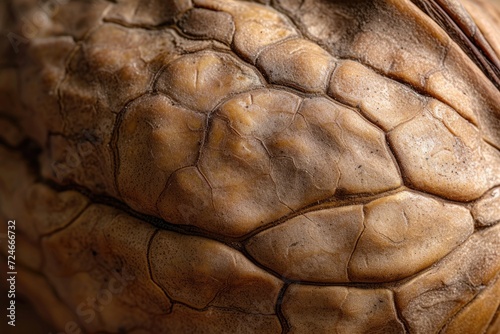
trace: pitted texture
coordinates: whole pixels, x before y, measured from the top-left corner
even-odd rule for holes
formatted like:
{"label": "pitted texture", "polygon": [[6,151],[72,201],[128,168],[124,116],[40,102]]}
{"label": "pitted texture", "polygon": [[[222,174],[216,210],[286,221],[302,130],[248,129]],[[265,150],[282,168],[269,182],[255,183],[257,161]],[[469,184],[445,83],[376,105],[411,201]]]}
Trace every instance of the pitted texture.
{"label": "pitted texture", "polygon": [[[0,23],[1,32],[10,32],[10,46],[0,43],[0,218],[18,220],[19,271],[25,274],[19,284],[47,320],[63,331],[70,322],[87,332],[176,333],[307,333],[416,333],[497,332],[500,327],[500,91],[459,46],[455,38],[409,0],[340,1],[324,0],[287,0],[263,1],[205,0],[57,2],[55,9],[37,12],[35,1],[11,1],[0,4],[0,13],[15,14]],[[472,18],[454,1],[433,1],[460,20],[464,35],[498,49],[494,36],[484,23],[477,28]],[[35,14],[39,17],[28,27],[25,22]],[[3,248],[2,262],[9,255]]]}

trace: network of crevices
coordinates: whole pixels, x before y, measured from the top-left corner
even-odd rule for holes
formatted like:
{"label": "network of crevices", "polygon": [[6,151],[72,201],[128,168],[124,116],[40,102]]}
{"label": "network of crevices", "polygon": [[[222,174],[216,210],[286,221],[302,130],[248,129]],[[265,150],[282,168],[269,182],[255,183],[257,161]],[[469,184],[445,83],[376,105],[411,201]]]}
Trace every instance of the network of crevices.
{"label": "network of crevices", "polygon": [[[391,120],[373,119],[377,117],[360,107],[361,101],[350,101],[332,88],[332,77],[342,62],[344,67],[360,69],[372,79],[376,76],[403,91],[411,91],[423,103],[422,110],[429,113],[431,117],[441,124],[455,137],[454,131],[442,117],[452,116],[449,112],[456,113],[460,120],[476,130],[481,136],[476,116],[458,111],[431,91],[422,90],[400,79],[383,74],[376,68],[360,59],[335,57],[330,60],[338,63],[331,66],[329,72],[323,73],[324,78],[317,81],[323,81],[324,87],[309,87],[285,79],[271,80],[272,68],[265,68],[261,61],[262,54],[287,44],[305,43],[316,52],[327,52],[311,42],[304,32],[288,17],[290,26],[299,34],[278,41],[262,48],[256,56],[250,56],[235,49],[233,36],[226,42],[231,49],[217,48],[217,43],[222,41],[200,36],[191,35],[177,25],[162,25],[157,26],[137,25],[114,19],[105,19],[104,22],[130,29],[161,30],[169,31],[173,34],[189,40],[211,41],[216,42],[207,48],[184,54],[166,64],[156,73],[148,91],[128,101],[117,117],[111,142],[114,157],[115,181],[121,161],[117,146],[120,128],[124,115],[128,112],[131,105],[147,96],[164,96],[175,104],[200,114],[206,113],[206,123],[203,130],[203,134],[195,165],[181,167],[171,173],[166,183],[170,183],[171,179],[176,172],[187,167],[195,167],[207,179],[200,167],[199,162],[208,139],[214,118],[223,118],[226,123],[230,122],[226,117],[216,114],[220,107],[235,98],[248,94],[251,98],[253,93],[265,90],[274,91],[277,95],[281,92],[294,94],[300,101],[294,116],[299,115],[305,100],[323,99],[349,110],[379,131],[384,134],[385,147],[394,163],[395,171],[402,181],[400,185],[381,192],[362,192],[354,194],[344,193],[338,188],[333,196],[321,199],[297,209],[290,208],[285,202],[279,201],[290,209],[290,213],[282,216],[278,219],[255,229],[243,236],[231,238],[206,230],[207,235],[230,241],[241,241],[246,240],[262,231],[302,214],[329,207],[339,207],[349,204],[366,204],[376,199],[407,190],[448,203],[457,204],[470,209],[475,201],[498,186],[494,183],[477,195],[467,200],[440,193],[426,191],[414,186],[408,176],[401,172],[401,162],[387,137],[392,131],[409,123],[423,114],[419,111],[399,122]],[[158,80],[170,65],[186,56],[204,57],[209,54],[228,59],[251,69],[259,78],[261,86],[232,92],[218,100],[217,104],[208,110],[200,110],[183,106],[184,101],[178,100],[165,89],[158,88]],[[500,150],[487,138],[481,137],[481,142],[495,152]],[[448,108],[444,115],[434,115],[431,108]],[[192,9],[218,11],[212,8],[194,5]],[[255,138],[260,142],[271,158],[274,158],[261,139]],[[443,63],[449,49],[444,49],[441,62]],[[246,136],[240,134],[228,124],[229,128],[242,138]],[[181,13],[177,17],[184,17],[186,13]],[[276,12],[284,13],[275,8]]]}
{"label": "network of crevices", "polygon": [[[147,265],[148,274],[151,282],[160,288],[171,303],[165,315],[172,312],[174,305],[180,305],[197,312],[201,312],[211,309],[218,309],[246,313],[245,309],[219,307],[209,303],[204,307],[199,309],[172,298],[153,277],[150,259],[151,246],[159,231],[171,231],[181,235],[192,236],[198,236],[215,240],[239,251],[255,265],[284,282],[276,300],[275,313],[281,323],[282,333],[288,333],[290,329],[289,321],[282,311],[282,305],[283,299],[290,285],[351,287],[364,290],[381,289],[393,293],[391,288],[400,286],[426,271],[426,269],[411,276],[398,281],[382,283],[360,283],[354,282],[335,284],[291,280],[261,265],[251,257],[239,241],[229,240],[215,236],[211,236],[204,232],[190,226],[180,226],[174,225],[152,216],[146,216],[129,208],[126,204],[110,197],[94,195],[87,190],[76,185],[69,185],[63,186],[43,178],[40,174],[38,156],[40,149],[37,144],[29,140],[25,140],[21,145],[14,147],[2,141],[0,146],[15,154],[22,153],[20,161],[27,166],[37,187],[48,187],[57,193],[78,192],[85,200],[86,204],[73,214],[71,219],[64,225],[47,233],[40,234],[39,239],[40,243],[45,239],[55,236],[67,229],[87,211],[92,207],[103,205],[114,209],[138,220],[152,225],[156,228],[147,242],[148,246],[145,253],[148,260]],[[396,303],[394,309],[400,323],[404,328],[406,333],[411,332]],[[59,295],[58,289],[56,289],[50,279],[45,278],[46,283],[50,286],[56,298],[65,305],[67,303]],[[121,272],[123,268],[118,267],[107,269]],[[45,268],[45,258],[42,257],[41,268]],[[476,299],[474,298],[461,308],[465,308]],[[24,270],[31,271],[32,269],[26,268],[22,265],[18,265]],[[92,249],[93,256],[99,255]],[[272,314],[262,314],[268,317]],[[142,329],[139,325],[135,329]],[[100,333],[108,333],[101,330]],[[478,232],[483,229],[479,227]],[[70,305],[66,306],[71,309]]]}
{"label": "network of crevices", "polygon": [[[419,190],[411,189],[411,185],[405,184],[380,193],[364,194],[352,196],[341,195],[323,199],[319,201],[296,210],[291,209],[291,213],[264,225],[241,237],[230,238],[192,226],[172,224],[160,218],[138,212],[120,200],[109,197],[96,195],[83,187],[73,184],[62,186],[51,181],[44,179],[43,183],[58,191],[62,191],[72,189],[77,190],[90,199],[89,204],[61,229],[50,233],[56,233],[71,225],[91,204],[101,203],[115,207],[143,221],[149,222],[159,229],[150,238],[149,246],[158,231],[162,229],[176,232],[182,234],[206,237],[223,243],[241,252],[258,267],[285,281],[285,284],[280,292],[276,307],[276,313],[282,325],[283,333],[289,329],[287,321],[281,311],[281,302],[286,290],[291,283],[298,284],[324,285],[352,286],[369,289],[380,287],[394,286],[408,281],[415,276],[421,274],[422,270],[397,282],[383,283],[358,283],[354,282],[337,284],[312,282],[303,282],[292,280],[261,264],[252,257],[245,248],[246,242],[254,236],[263,231],[296,217],[325,208],[340,207],[347,205],[364,205],[377,199],[402,192],[410,189],[412,193],[419,193]],[[291,88],[285,84],[280,84],[265,82],[262,74],[267,72],[261,67],[257,70],[256,65],[244,60],[244,57],[234,50],[213,49],[214,51],[226,54],[249,67],[262,78],[263,86],[278,91],[290,92],[302,98],[317,98],[318,93],[309,94],[300,90],[300,87]],[[212,116],[218,108],[235,96],[228,96],[221,100],[207,115],[202,144],[199,151],[197,161],[203,153],[202,148],[208,137]],[[116,123],[113,137],[115,164],[115,174],[118,167],[119,160],[116,147],[121,120],[128,109],[126,106],[119,115]],[[463,201],[454,201],[435,194],[431,195],[423,192],[427,198],[435,198],[450,204],[459,204],[469,210],[474,203],[463,203]],[[374,126],[387,135],[387,131],[380,127],[358,110],[359,106],[355,105],[347,106],[360,117]],[[127,106],[144,96],[151,95],[151,96],[165,94],[154,89],[128,102]],[[393,149],[386,142],[387,149],[395,163],[399,175],[403,180]],[[348,105],[332,96],[320,93],[323,98],[334,103]],[[161,27],[161,29],[174,29],[175,33],[182,34],[184,39],[194,37],[185,34],[177,27]],[[337,66],[333,66],[326,81],[328,84]],[[398,125],[409,122],[419,115],[418,113]],[[430,95],[421,98],[428,104],[431,99]],[[275,44],[280,45],[295,39],[286,39]],[[475,230],[479,231],[487,227],[481,226],[475,226]],[[489,145],[498,151],[491,143],[485,141],[485,145]],[[152,280],[151,267],[148,262],[149,273]],[[401,322],[406,326],[405,321],[398,313]],[[125,28],[134,28],[127,24],[122,24]],[[441,118],[437,120],[446,126]],[[160,78],[160,71],[155,79]],[[118,21],[109,24],[120,24]],[[158,84],[154,83],[150,87],[154,87]],[[257,56],[255,62],[260,62]],[[270,80],[268,73],[266,81]],[[244,93],[239,91],[234,95]],[[497,184],[486,192],[498,186]],[[469,123],[469,119],[462,118]],[[253,92],[254,88],[247,90]],[[300,110],[303,100],[298,108]],[[400,308],[394,307],[398,312]],[[329,204],[332,200],[335,204]],[[361,232],[356,243],[358,243]],[[170,300],[175,301],[167,295]],[[166,294],[164,290],[155,282]]]}

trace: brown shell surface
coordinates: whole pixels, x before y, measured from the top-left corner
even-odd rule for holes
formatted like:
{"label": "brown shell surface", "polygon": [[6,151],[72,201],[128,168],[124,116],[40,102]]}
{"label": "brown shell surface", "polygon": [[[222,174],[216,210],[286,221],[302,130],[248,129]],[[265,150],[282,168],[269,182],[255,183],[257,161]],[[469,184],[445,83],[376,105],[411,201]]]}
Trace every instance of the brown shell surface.
{"label": "brown shell surface", "polygon": [[[500,92],[448,32],[409,0],[276,0],[272,1],[188,0],[59,1],[9,0],[0,4],[0,59],[0,220],[16,220],[17,291],[32,303],[43,319],[61,332],[118,333],[500,333]],[[456,9],[462,24],[499,53],[500,14],[486,1],[460,3],[445,0],[436,2]],[[9,253],[2,242],[1,262],[6,264]]]}

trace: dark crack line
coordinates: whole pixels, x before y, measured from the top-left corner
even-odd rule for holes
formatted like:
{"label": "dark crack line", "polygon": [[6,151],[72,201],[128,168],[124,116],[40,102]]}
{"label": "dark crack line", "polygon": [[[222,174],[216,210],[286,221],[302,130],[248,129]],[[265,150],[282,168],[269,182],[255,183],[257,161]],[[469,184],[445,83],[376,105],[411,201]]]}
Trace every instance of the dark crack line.
{"label": "dark crack line", "polygon": [[422,101],[424,102],[423,108],[421,112],[417,113],[409,118],[410,119],[405,120],[394,126],[386,131],[385,130],[386,137],[386,141],[388,141],[387,136],[391,134],[394,130],[406,124],[410,123],[420,116],[425,116],[426,113],[431,113],[431,112],[428,108],[430,101],[433,98],[426,97],[424,96]]}
{"label": "dark crack line", "polygon": [[494,149],[500,153],[500,147],[499,145],[492,142],[492,141],[485,137],[482,137],[483,141],[488,145],[492,147]]}
{"label": "dark crack line", "polygon": [[127,204],[112,197],[104,195],[95,195],[88,189],[79,185],[73,184],[67,184],[63,186],[51,180],[43,179],[42,183],[58,191],[74,190],[79,192],[88,198],[94,204],[101,204],[116,208],[128,214],[133,217],[148,223],[159,229],[170,231],[185,235],[189,235],[198,236],[215,240],[225,244],[233,248],[238,249],[234,244],[240,241],[236,238],[225,237],[219,236],[213,233],[191,225],[177,225],[169,223],[158,217],[143,214],[130,208]]}
{"label": "dark crack line", "polygon": [[289,323],[283,312],[283,306],[284,294],[285,296],[287,290],[290,285],[290,283],[285,283],[281,289],[278,295],[278,297],[276,303],[275,312],[278,317],[279,320],[282,328],[282,334],[286,334],[289,333],[291,328]]}
{"label": "dark crack line", "polygon": [[500,321],[500,304],[497,308],[496,312],[493,315],[485,329],[485,330],[483,334],[488,332],[488,330],[492,328],[492,326],[496,323],[498,324]]}
{"label": "dark crack line", "polygon": [[353,287],[361,289],[372,290],[376,288],[392,289],[397,286],[401,285],[417,276],[421,273],[429,270],[433,266],[426,268],[419,272],[414,274],[409,277],[406,277],[396,281],[386,282],[358,282],[354,281],[346,282],[318,282],[303,280],[290,279],[276,271],[262,264],[245,248],[239,250],[244,256],[256,266],[279,279],[287,284],[292,284],[308,286],[330,287],[334,286],[339,287]]}
{"label": "dark crack line", "polygon": [[[469,305],[471,305],[480,297],[482,292],[488,288],[493,286],[499,282],[500,282],[500,272],[495,278],[489,281],[487,286],[481,286],[483,285],[475,286],[471,286],[467,284],[471,289],[475,291],[475,295],[466,303],[452,314],[448,316],[448,317],[444,324],[439,328],[438,333],[443,334],[447,333],[446,328],[447,330],[448,325],[454,321],[459,315],[467,309]],[[500,304],[497,309],[500,309]]]}
{"label": "dark crack line", "polygon": [[280,280],[286,282],[292,282],[292,281],[288,279],[278,272],[262,264],[257,260],[253,257],[253,256],[247,249],[245,243],[245,247],[243,247],[238,251],[244,256],[254,265],[257,267],[274,276]]}
{"label": "dark crack line", "polygon": [[41,244],[42,240],[43,239],[48,238],[68,228],[69,227],[82,216],[93,203],[89,201],[81,211],[80,211],[71,219],[63,226],[56,229],[52,231],[42,234],[39,235],[38,239],[38,243]]}
{"label": "dark crack line", "polygon": [[84,46],[83,41],[81,42],[75,43],[73,49],[69,52],[65,58],[64,63],[64,72],[55,87],[56,97],[57,95],[58,111],[59,116],[62,123],[62,130],[65,131],[66,127],[66,121],[65,123],[66,118],[64,114],[65,109],[63,101],[63,94],[62,87],[65,83],[67,79],[72,75],[69,70],[72,62],[74,58],[78,53],[78,51]]}
{"label": "dark crack line", "polygon": [[144,96],[148,95],[150,93],[146,92],[138,96],[128,100],[121,109],[116,116],[111,133],[110,139],[108,143],[109,150],[113,159],[113,184],[116,192],[119,197],[123,198],[118,183],[118,177],[120,166],[120,161],[118,145],[119,137],[119,132],[124,118],[127,113],[129,107],[136,101]]}
{"label": "dark crack line", "polygon": [[445,202],[461,206],[470,209],[470,205],[477,199],[475,199],[468,201],[462,201],[454,200],[451,198],[443,196],[445,195],[440,195],[434,194],[430,192],[425,192],[420,189],[416,186],[413,183],[407,175],[409,174],[405,172],[404,164],[399,159],[395,149],[392,145],[390,140],[386,139],[385,141],[387,146],[392,157],[395,161],[395,164],[402,178],[404,186],[411,190],[420,194],[422,194],[426,197],[436,199],[440,201],[445,201]]}
{"label": "dark crack line", "polygon": [[249,315],[259,315],[267,317],[273,317],[277,315],[273,313],[269,313],[249,312],[246,310],[242,309],[238,307],[230,307],[216,306],[208,304],[208,305],[202,308],[198,308],[179,301],[173,301],[173,306],[178,305],[180,305],[197,312],[205,312],[211,310],[217,310],[225,312],[229,312],[238,313]]}
{"label": "dark crack line", "polygon": [[351,262],[356,251],[358,247],[358,245],[366,229],[366,223],[365,225],[366,217],[366,207],[367,206],[363,205],[362,210],[362,223],[363,227],[357,238],[349,256],[346,267],[346,275],[348,280],[352,282],[352,274],[350,268]]}
{"label": "dark crack line", "polygon": [[298,209],[276,220],[261,226],[244,236],[243,242],[251,238],[255,235],[263,231],[281,224],[295,217],[320,210],[333,208],[366,204],[374,200],[398,193],[407,189],[404,187],[399,187],[394,189],[393,189],[376,194],[364,193],[366,194],[358,194],[351,196],[333,196],[326,199],[317,201]]}
{"label": "dark crack line", "polygon": [[472,34],[469,34],[466,27],[461,23],[460,13],[456,12],[452,6],[441,5],[439,1],[432,1],[412,0],[412,2],[430,18],[433,22],[437,23],[461,49],[496,87],[500,89],[500,61],[486,39],[485,39],[480,30],[474,22],[474,30]]}
{"label": "dark crack line", "polygon": [[166,314],[168,314],[172,313],[174,302],[174,301],[168,294],[156,281],[153,276],[151,260],[151,248],[154,241],[154,239],[159,232],[161,230],[157,229],[152,233],[152,234],[148,242],[146,253],[147,262],[148,274],[151,281],[155,285],[160,289],[165,296],[170,302],[170,306],[169,309]]}
{"label": "dark crack line", "polygon": [[384,134],[384,143],[387,153],[389,154],[394,166],[398,172],[401,183],[406,186],[409,184],[409,179],[404,175],[403,170],[401,162],[397,159],[396,150],[394,150],[389,139],[389,135],[388,134]]}
{"label": "dark crack line", "polygon": [[443,321],[443,325],[437,330],[437,333],[442,334],[446,334],[447,332],[447,327],[452,323],[454,319],[462,313],[462,311],[466,309],[469,305],[475,301],[481,292],[478,288],[479,292],[478,290],[473,297],[461,307],[457,310],[448,315],[447,316]]}
{"label": "dark crack line", "polygon": [[[339,60],[350,60],[358,63],[370,69],[379,75],[387,79],[389,79],[400,85],[404,86],[424,98],[431,98],[438,101],[442,103],[451,109],[460,117],[472,125],[476,128],[480,129],[479,123],[478,125],[472,120],[465,117],[447,102],[440,97],[428,91],[423,88],[413,85],[399,78],[395,75],[390,73],[384,73],[383,71],[359,58],[353,57],[348,57],[344,56],[339,58]],[[474,115],[478,117],[480,115]]]}
{"label": "dark crack line", "polygon": [[408,322],[401,312],[401,307],[398,306],[398,304],[396,296],[396,292],[390,289],[388,289],[392,295],[392,297],[394,308],[396,312],[396,316],[403,326],[405,331],[405,333],[410,333],[410,326]]}
{"label": "dark crack line", "polygon": [[[200,142],[199,147],[197,154],[196,160],[195,160],[194,164],[207,182],[210,185],[204,173],[202,173],[201,169],[200,162],[202,158],[204,149],[205,149],[209,139],[210,133],[214,120],[215,117],[210,116],[214,114],[214,110],[218,109],[217,108],[217,105],[216,108],[215,108],[206,115],[205,122],[204,132]],[[213,188],[210,186],[211,192]],[[213,194],[212,197],[213,199]]]}

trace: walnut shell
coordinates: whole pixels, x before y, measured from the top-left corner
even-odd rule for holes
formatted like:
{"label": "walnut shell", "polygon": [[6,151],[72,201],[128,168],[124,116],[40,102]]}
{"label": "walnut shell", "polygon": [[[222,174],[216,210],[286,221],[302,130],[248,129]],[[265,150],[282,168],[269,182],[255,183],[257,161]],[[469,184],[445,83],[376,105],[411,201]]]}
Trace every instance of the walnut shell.
{"label": "walnut shell", "polygon": [[[125,333],[500,333],[500,72],[499,12],[495,5],[482,1],[425,0],[305,0],[245,1],[231,0],[75,1],[50,0],[42,5],[33,0],[0,3],[1,31],[8,37],[0,42],[0,219],[17,221],[17,282],[20,292],[55,329],[68,332]],[[2,246],[2,262],[8,261],[9,251]]]}

